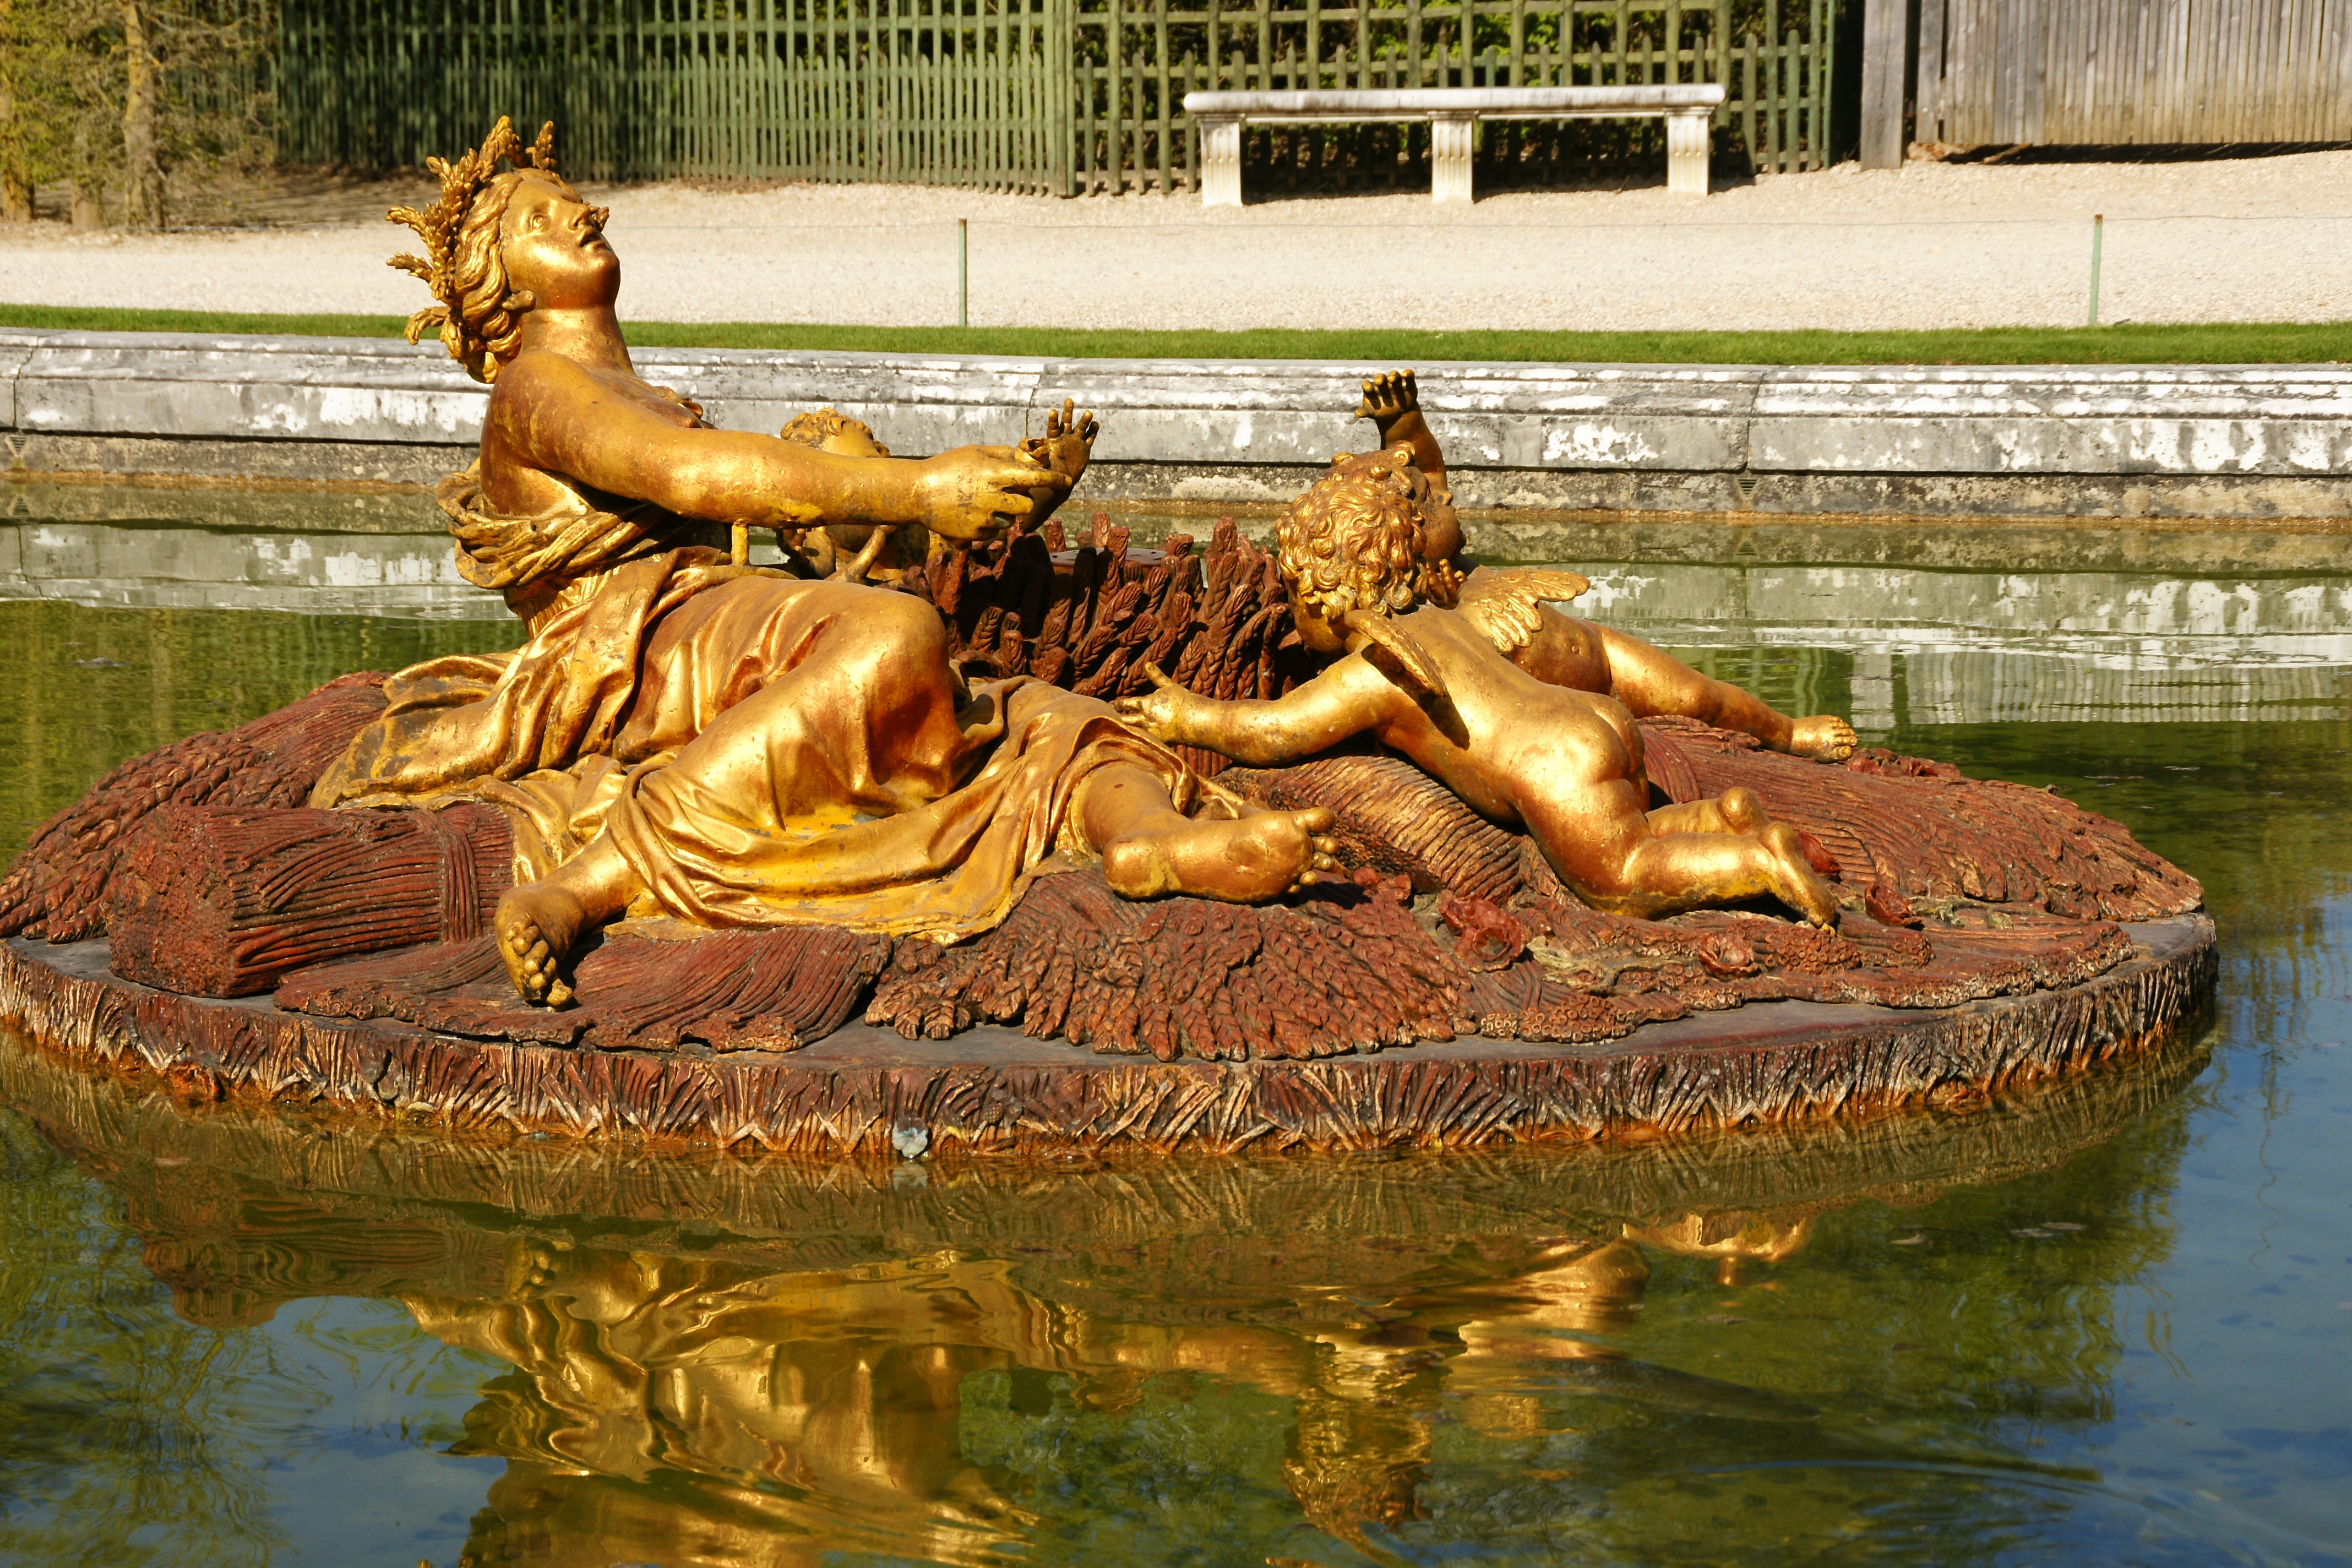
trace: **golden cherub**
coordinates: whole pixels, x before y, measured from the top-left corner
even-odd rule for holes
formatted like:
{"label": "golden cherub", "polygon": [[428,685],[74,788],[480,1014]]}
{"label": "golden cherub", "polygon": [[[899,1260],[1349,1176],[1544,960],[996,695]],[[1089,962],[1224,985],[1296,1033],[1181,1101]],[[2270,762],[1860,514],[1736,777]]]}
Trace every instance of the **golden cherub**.
{"label": "golden cherub", "polygon": [[1836,900],[1803,858],[1794,828],[1770,822],[1749,791],[1649,811],[1640,731],[1629,708],[1613,698],[1543,682],[1512,660],[1542,626],[1539,605],[1581,594],[1590,584],[1576,574],[1537,571],[1480,574],[1465,584],[1425,536],[1425,507],[1433,493],[1409,445],[1336,459],[1330,472],[1288,508],[1280,521],[1277,563],[1299,638],[1311,652],[1339,657],[1317,677],[1278,700],[1223,701],[1198,697],[1150,670],[1158,689],[1118,703],[1120,714],[1170,743],[1200,745],[1252,766],[1284,765],[1364,734],[1412,760],[1485,816],[1528,831],[1567,887],[1593,907],[1645,917],[1769,894],[1821,926],[1835,922]]}
{"label": "golden cherub", "polygon": [[[1614,697],[1636,717],[1680,715],[1753,736],[1775,751],[1834,762],[1851,754],[1858,741],[1848,722],[1832,714],[1790,719],[1739,687],[1709,678],[1635,636],[1562,613],[1549,604],[1528,601],[1509,614],[1523,635],[1508,656],[1519,668],[1547,684]],[[1402,369],[1365,380],[1357,416],[1373,421],[1381,448],[1409,447],[1413,466],[1427,479],[1427,497],[1419,504],[1423,516],[1423,547],[1431,564],[1444,563],[1461,572],[1474,590],[1498,569],[1470,566],[1461,556],[1465,540],[1445,488],[1446,470],[1442,452],[1420,409],[1414,372]]]}

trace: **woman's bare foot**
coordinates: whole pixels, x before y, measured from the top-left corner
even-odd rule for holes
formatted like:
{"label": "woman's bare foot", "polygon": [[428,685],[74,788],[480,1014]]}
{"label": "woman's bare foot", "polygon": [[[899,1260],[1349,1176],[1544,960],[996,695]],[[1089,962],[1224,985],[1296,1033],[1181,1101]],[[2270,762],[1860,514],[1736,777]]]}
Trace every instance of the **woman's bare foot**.
{"label": "woman's bare foot", "polygon": [[1846,721],[1832,715],[1817,715],[1794,721],[1788,750],[1791,754],[1832,762],[1841,761],[1850,756],[1858,743],[1857,734]]}
{"label": "woman's bare foot", "polygon": [[515,987],[526,1002],[557,1008],[569,1005],[574,993],[564,973],[590,917],[580,899],[555,880],[544,880],[513,888],[499,900],[495,916],[500,955]]}
{"label": "woman's bare foot", "polygon": [[1188,822],[1179,828],[1129,837],[1104,847],[1105,878],[1120,896],[1138,900],[1178,894],[1249,904],[1271,900],[1300,885],[1312,872],[1335,869],[1336,841],[1325,836],[1333,820],[1328,809],[1255,810],[1234,819]]}
{"label": "woman's bare foot", "polygon": [[1834,928],[1839,907],[1832,890],[1803,856],[1797,830],[1785,824],[1774,824],[1757,834],[1758,842],[1765,849],[1771,872],[1774,895],[1818,928]]}

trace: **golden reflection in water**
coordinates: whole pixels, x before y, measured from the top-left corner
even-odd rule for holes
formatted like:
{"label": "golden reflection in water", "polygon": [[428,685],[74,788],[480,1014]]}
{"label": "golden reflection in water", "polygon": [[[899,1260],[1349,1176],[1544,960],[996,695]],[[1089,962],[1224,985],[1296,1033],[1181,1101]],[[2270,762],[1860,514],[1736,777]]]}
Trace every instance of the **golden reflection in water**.
{"label": "golden reflection in water", "polygon": [[2000,1182],[2052,1166],[2124,1129],[2177,1090],[2200,1058],[2185,1043],[2142,1067],[1963,1117],[1915,1119],[1620,1149],[1506,1151],[1423,1159],[1270,1159],[1090,1166],[836,1167],[445,1139],[414,1129],[304,1121],[228,1107],[191,1113],[144,1089],[65,1071],[0,1035],[0,1097],[118,1193],[184,1316],[220,1325],[262,1321],[289,1300],[339,1294],[399,1300],[425,1332],[513,1367],[486,1386],[457,1451],[504,1459],[468,1548],[478,1564],[809,1563],[846,1549],[955,1563],[1000,1559],[1040,1521],[966,1446],[975,1374],[1010,1376],[1013,1411],[1121,1412],[1188,1380],[1212,1380],[1287,1406],[1277,1479],[1307,1522],[1344,1542],[1423,1516],[1435,1428],[1450,1418],[1492,1439],[1568,1433],[1559,1388],[1627,1392],[1699,1419],[1809,1421],[1811,1408],[1749,1386],[1737,1363],[1710,1378],[1629,1359],[1611,1342],[1638,1321],[1654,1267],[1677,1255],[1734,1269],[1797,1255],[1822,1216],[1867,1198],[1914,1205],[1952,1184]]}
{"label": "golden reflection in water", "polygon": [[1013,1540],[1019,1515],[959,1453],[957,1419],[963,1381],[972,1373],[1054,1360],[1054,1313],[1007,1283],[1003,1269],[938,1258],[848,1271],[771,1275],[683,1258],[554,1247],[518,1241],[516,1293],[499,1301],[413,1295],[403,1300],[425,1332],[514,1364],[524,1381],[505,1380],[470,1417],[465,1450],[509,1461],[489,1500],[502,1521],[508,1560],[553,1564],[810,1560],[845,1546],[961,1563]]}
{"label": "golden reflection in water", "polygon": [[1604,1334],[1627,1323],[1650,1270],[1633,1241],[1556,1243],[1533,1256],[1531,1267],[1367,1312],[1330,1311],[1286,1327],[1122,1321],[1024,1289],[1006,1261],[943,1252],[854,1269],[770,1274],[710,1261],[517,1240],[505,1300],[407,1295],[402,1300],[426,1333],[514,1365],[525,1381],[497,1389],[469,1421],[465,1451],[505,1458],[510,1468],[492,1493],[509,1560],[553,1564],[771,1560],[780,1542],[803,1542],[811,1555],[850,1546],[950,1562],[974,1561],[1034,1522],[961,1455],[958,1425],[964,1381],[976,1372],[1017,1370],[1066,1379],[1072,1403],[1098,1412],[1129,1408],[1151,1381],[1180,1373],[1211,1377],[1293,1402],[1297,1412],[1280,1476],[1309,1522],[1344,1540],[1414,1517],[1434,1413],[1444,1397],[1467,1398],[1473,1422],[1513,1434],[1535,1430],[1535,1400],[1512,1392],[1529,1361],[1612,1356],[1577,1335]]}

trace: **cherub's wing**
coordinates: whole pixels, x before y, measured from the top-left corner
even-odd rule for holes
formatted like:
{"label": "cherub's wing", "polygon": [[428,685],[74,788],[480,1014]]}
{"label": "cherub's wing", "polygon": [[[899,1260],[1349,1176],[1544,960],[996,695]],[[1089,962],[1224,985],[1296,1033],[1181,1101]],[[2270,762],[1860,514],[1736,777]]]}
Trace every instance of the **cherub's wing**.
{"label": "cherub's wing", "polygon": [[1591,580],[1574,572],[1548,568],[1486,569],[1475,574],[1465,585],[1456,609],[1475,625],[1507,656],[1526,644],[1540,628],[1538,606],[1548,601],[1570,601],[1591,589]]}
{"label": "cherub's wing", "polygon": [[1444,699],[1451,696],[1442,670],[1409,629],[1391,617],[1360,609],[1349,612],[1344,620],[1349,630],[1364,635],[1373,647],[1365,651],[1378,668],[1392,680],[1417,694]]}

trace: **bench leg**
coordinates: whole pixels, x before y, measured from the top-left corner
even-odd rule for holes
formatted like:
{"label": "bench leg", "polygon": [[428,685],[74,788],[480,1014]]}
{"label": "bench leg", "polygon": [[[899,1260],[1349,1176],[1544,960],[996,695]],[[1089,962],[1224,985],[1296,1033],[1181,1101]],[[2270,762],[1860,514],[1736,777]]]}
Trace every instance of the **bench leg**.
{"label": "bench leg", "polygon": [[1475,120],[1438,118],[1432,121],[1433,197],[1436,204],[1473,202],[1473,153]]}
{"label": "bench leg", "polygon": [[1670,194],[1705,196],[1709,190],[1710,116],[1705,111],[1695,113],[1669,113],[1665,118],[1668,161],[1668,187]]}
{"label": "bench leg", "polygon": [[1241,127],[1239,121],[1213,121],[1202,122],[1202,163],[1201,187],[1203,207],[1242,206]]}

